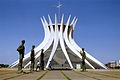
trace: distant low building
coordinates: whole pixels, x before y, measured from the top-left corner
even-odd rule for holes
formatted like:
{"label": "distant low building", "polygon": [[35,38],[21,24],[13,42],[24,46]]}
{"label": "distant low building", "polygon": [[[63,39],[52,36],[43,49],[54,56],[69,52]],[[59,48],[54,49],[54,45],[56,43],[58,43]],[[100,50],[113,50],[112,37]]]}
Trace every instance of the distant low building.
{"label": "distant low building", "polygon": [[108,64],[104,64],[109,68],[116,69],[120,69],[120,60],[115,60],[117,61],[113,61],[106,63]]}

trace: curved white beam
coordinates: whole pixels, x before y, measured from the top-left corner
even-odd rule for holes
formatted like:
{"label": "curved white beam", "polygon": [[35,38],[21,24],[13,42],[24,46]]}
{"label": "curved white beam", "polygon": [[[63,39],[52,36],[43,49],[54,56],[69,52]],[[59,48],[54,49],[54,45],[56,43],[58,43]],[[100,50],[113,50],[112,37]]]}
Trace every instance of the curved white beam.
{"label": "curved white beam", "polygon": [[[43,46],[45,45],[49,38],[49,34],[50,34],[49,29],[47,25],[48,25],[44,17],[44,21],[43,21],[43,19],[41,18],[41,22],[42,22],[44,29],[45,32],[45,36],[42,42],[39,46],[35,48],[35,52],[37,52],[42,49]],[[26,60],[30,58],[30,52],[28,54],[25,55],[24,59],[23,59],[23,63]],[[14,67],[14,66],[17,66],[19,62],[19,60],[15,61],[13,64],[10,65],[10,67]],[[45,23],[46,22],[46,24]],[[45,22],[44,21],[45,21]]]}
{"label": "curved white beam", "polygon": [[[73,30],[72,31],[71,29],[69,36],[69,38],[71,45],[75,46],[74,47],[78,52],[82,50],[75,42],[71,35],[72,35],[73,31],[72,33]],[[107,69],[105,65],[104,67],[104,64],[103,64],[93,57],[85,51],[86,53],[86,57],[100,66],[106,69]],[[76,19],[73,25],[73,28],[74,30],[75,24],[76,26],[77,19]]]}
{"label": "curved white beam", "polygon": [[62,35],[63,30],[64,20],[64,16],[63,14],[62,18],[60,30],[60,44],[63,52],[71,68],[73,68],[73,66],[67,52],[65,46],[63,38],[63,33]]}
{"label": "curved white beam", "polygon": [[[70,18],[69,16],[67,23],[66,22],[66,26],[64,34],[65,41],[68,47],[81,59],[82,59],[82,58],[79,52],[74,49],[74,48],[70,43],[68,39],[68,35],[69,37],[68,32],[68,28],[70,25],[69,26]],[[94,68],[86,59],[85,61],[93,70]]]}
{"label": "curved white beam", "polygon": [[55,13],[55,32],[54,39],[53,48],[49,58],[47,63],[46,68],[48,68],[51,60],[52,60],[53,57],[58,46],[59,39],[58,32],[58,26],[57,17]]}
{"label": "curved white beam", "polygon": [[72,21],[70,25],[73,25],[75,21],[76,17],[77,16],[75,16]]}
{"label": "curved white beam", "polygon": [[[35,48],[35,54],[36,56],[39,55],[40,54],[40,50],[43,49],[44,49],[45,43],[46,45],[50,37],[50,32],[48,26],[48,24],[44,16],[43,15],[43,20],[41,17],[41,21],[43,25],[45,33],[45,37],[43,41],[39,46]],[[30,59],[29,62],[24,66],[25,68],[29,66],[30,64]],[[29,55],[30,58],[30,52],[28,53]],[[35,57],[35,59],[36,58],[38,57]],[[36,53],[37,53],[37,54],[36,55]],[[27,58],[28,60],[28,57]],[[23,61],[24,61],[24,60],[23,59]]]}
{"label": "curved white beam", "polygon": [[[48,23],[47,24],[45,17],[44,19],[46,23],[43,23],[47,25],[46,26],[47,28],[44,29],[49,30],[49,33],[46,33],[46,35],[50,35],[46,40],[45,42],[47,43],[43,43],[45,44],[40,48],[39,46],[40,51],[42,49],[44,49],[44,53],[52,44],[54,36],[53,38],[54,33],[55,34],[53,29],[52,22],[50,18],[50,15],[49,17],[49,21],[51,32],[50,31],[48,28]],[[35,60],[36,59],[41,55],[41,51],[35,56]],[[29,66],[30,65],[30,61],[26,66],[25,64],[25,68]]]}

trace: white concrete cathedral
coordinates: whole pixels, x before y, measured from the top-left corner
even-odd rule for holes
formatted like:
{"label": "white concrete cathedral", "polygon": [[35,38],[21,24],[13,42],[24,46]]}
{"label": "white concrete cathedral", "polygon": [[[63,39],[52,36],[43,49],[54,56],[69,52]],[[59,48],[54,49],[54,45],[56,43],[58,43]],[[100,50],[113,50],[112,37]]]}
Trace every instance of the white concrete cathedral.
{"label": "white concrete cathedral", "polygon": [[[81,62],[81,58],[82,58],[79,52],[81,51],[81,49],[75,42],[73,38],[73,31],[75,27],[76,23],[78,19],[75,17],[74,16],[73,20],[69,20],[71,19],[71,14],[68,18],[67,22],[65,24],[64,21],[64,15],[62,15],[61,21],[59,24],[58,21],[56,14],[55,17],[55,22],[53,23],[49,15],[48,16],[48,23],[47,21],[44,16],[43,18],[42,16],[41,20],[44,28],[45,34],[44,40],[43,41],[39,46],[35,48],[35,61],[36,63],[39,59],[41,54],[41,49],[44,49],[44,55],[45,55],[44,59],[45,63],[45,68],[49,68],[49,65],[52,65],[52,67],[58,67],[62,65],[62,66],[71,68],[71,69],[76,68],[76,64],[80,64]],[[102,70],[102,68],[106,69],[106,66],[97,60],[89,54],[86,51],[86,57],[87,57],[85,61],[86,63],[86,67],[92,69],[101,68]],[[23,60],[23,65],[25,68],[30,66],[30,52],[27,54],[26,54]],[[10,67],[17,67],[19,60],[15,61],[12,65],[11,63]]]}

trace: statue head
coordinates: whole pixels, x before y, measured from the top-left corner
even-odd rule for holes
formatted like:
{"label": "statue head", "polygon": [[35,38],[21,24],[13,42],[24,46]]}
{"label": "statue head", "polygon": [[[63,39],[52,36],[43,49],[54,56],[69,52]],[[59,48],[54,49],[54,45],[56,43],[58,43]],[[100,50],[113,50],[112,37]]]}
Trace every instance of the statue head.
{"label": "statue head", "polygon": [[82,51],[84,51],[84,48],[82,48]]}
{"label": "statue head", "polygon": [[45,51],[43,50],[45,49],[41,49],[41,52]]}
{"label": "statue head", "polygon": [[35,47],[35,45],[32,45],[32,49],[36,48]]}
{"label": "statue head", "polygon": [[25,42],[25,40],[20,41],[22,42],[23,45]]}

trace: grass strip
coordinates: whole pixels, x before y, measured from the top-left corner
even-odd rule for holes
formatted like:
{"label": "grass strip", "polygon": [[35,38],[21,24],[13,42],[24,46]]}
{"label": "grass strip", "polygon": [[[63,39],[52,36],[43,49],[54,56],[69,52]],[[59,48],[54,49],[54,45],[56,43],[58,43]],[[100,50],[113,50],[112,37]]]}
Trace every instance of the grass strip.
{"label": "grass strip", "polygon": [[49,71],[46,72],[43,74],[37,79],[35,80],[39,80],[43,78],[48,72]]}
{"label": "grass strip", "polygon": [[68,77],[65,73],[61,71],[62,75],[63,74],[67,80],[72,80],[72,79]]}
{"label": "grass strip", "polygon": [[93,72],[91,73],[101,75],[114,78],[120,79],[120,77],[113,76],[105,74],[97,73]]}
{"label": "grass strip", "polygon": [[74,71],[75,73],[80,74],[84,76],[92,78],[98,80],[103,80],[92,76],[91,76],[81,73]]}

